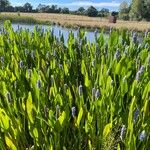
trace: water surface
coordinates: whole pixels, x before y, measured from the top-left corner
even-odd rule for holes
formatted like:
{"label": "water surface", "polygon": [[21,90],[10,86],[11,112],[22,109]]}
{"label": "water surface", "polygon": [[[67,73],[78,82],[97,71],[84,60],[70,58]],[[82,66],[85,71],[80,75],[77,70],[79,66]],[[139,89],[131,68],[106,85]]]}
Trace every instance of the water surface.
{"label": "water surface", "polygon": [[[38,25],[32,24],[16,23],[12,23],[12,26],[15,31],[19,30],[18,29],[18,28],[27,29],[31,31],[33,31],[34,27],[37,26],[42,27],[43,30],[45,30],[49,28],[51,28],[53,31],[55,36],[59,39],[60,37],[60,33],[63,34],[65,42],[66,45],[68,40],[69,34],[71,31],[77,39],[77,35],[78,31],[77,29],[67,28],[56,25],[50,25],[52,26],[44,25]],[[85,30],[86,32],[84,33],[86,33],[85,36],[89,42],[94,43],[95,43],[95,31],[86,30],[86,28]],[[104,35],[105,40],[107,40],[108,42],[109,35],[108,33],[104,33],[105,37]],[[140,35],[138,38],[139,43],[142,43],[143,39],[144,38]],[[3,24],[1,21],[0,23],[0,28],[4,27],[3,26]]]}
{"label": "water surface", "polygon": [[[57,38],[60,38],[60,33],[63,34],[65,40],[65,44],[67,42],[69,33],[72,32],[76,38],[77,36],[77,31],[78,33],[77,29],[65,28],[60,26],[54,25],[49,26],[47,25],[37,25],[41,27],[42,27],[43,30],[45,30],[49,28],[51,28],[53,30],[54,34]],[[12,23],[12,26],[15,31],[17,31],[19,27],[20,28],[25,29],[29,29],[30,31],[34,31],[33,30],[36,25],[32,24],[24,24],[16,23]],[[88,41],[90,41],[92,43],[96,42],[95,41],[95,32],[93,31],[86,31],[86,35],[85,35]],[[0,25],[1,29],[3,26],[3,25],[1,22]]]}

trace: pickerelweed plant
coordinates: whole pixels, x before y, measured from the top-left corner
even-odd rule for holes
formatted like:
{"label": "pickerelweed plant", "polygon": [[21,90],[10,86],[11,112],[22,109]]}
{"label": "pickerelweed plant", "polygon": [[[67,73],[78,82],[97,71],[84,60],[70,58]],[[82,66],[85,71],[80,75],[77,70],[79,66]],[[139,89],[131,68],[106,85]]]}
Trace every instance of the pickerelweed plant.
{"label": "pickerelweed plant", "polygon": [[150,140],[149,136],[150,130],[150,64],[150,34],[147,34],[139,46],[136,34],[132,35],[129,31],[123,30],[116,30],[112,29],[108,36],[108,40],[105,40],[105,30],[96,31],[96,43],[90,43],[85,36],[86,32],[81,29],[78,30],[78,35],[77,39],[71,31],[66,45],[64,38],[62,33],[60,38],[56,37],[51,29],[44,30],[36,26],[33,31],[18,28],[18,30],[14,31],[9,21],[4,23],[4,28],[1,32],[0,37],[0,149],[5,150],[9,149],[14,150],[21,149],[33,149],[68,150],[92,150],[96,149],[99,150],[105,147],[113,149],[142,150],[148,150],[150,147]]}

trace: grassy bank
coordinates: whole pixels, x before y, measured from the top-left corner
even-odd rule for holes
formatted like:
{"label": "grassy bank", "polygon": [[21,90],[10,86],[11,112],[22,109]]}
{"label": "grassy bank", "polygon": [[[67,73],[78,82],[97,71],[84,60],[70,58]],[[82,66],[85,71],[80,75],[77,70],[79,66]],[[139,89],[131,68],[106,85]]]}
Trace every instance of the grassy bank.
{"label": "grassy bank", "polygon": [[14,22],[31,23],[50,24],[56,24],[67,27],[71,27],[75,28],[77,27],[90,28],[106,28],[104,29],[114,28],[118,29],[122,28],[126,28],[130,30],[134,30],[141,31],[150,30],[150,22],[146,22],[142,21],[143,22],[131,21],[124,21],[118,20],[116,24],[110,23],[108,23],[108,19],[98,18],[83,16],[70,15],[60,14],[56,14],[38,13],[1,13],[0,18],[2,20],[6,20],[8,19]]}
{"label": "grassy bank", "polygon": [[0,14],[0,21],[5,22],[3,21],[9,20],[14,23],[20,23],[35,24],[49,24],[50,22],[45,21],[41,21],[36,19],[32,17],[26,16],[12,15],[8,15]]}

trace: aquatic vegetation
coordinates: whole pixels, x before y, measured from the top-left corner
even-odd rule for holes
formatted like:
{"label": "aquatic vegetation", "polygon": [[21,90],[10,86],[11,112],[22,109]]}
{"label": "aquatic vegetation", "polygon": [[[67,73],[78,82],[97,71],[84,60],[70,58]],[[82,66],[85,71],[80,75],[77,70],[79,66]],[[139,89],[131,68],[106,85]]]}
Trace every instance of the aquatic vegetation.
{"label": "aquatic vegetation", "polygon": [[92,43],[85,38],[86,32],[79,28],[77,39],[71,31],[67,43],[65,43],[63,35],[58,39],[50,28],[45,31],[36,26],[33,31],[18,28],[15,32],[8,20],[4,25],[4,29],[1,30],[0,39],[0,140],[0,149],[4,150],[9,149],[13,150],[22,149],[48,149],[52,150],[69,149],[86,149],[84,150],[104,149],[108,146],[115,149],[127,149],[131,150],[140,149],[149,149],[150,145],[150,139],[149,135],[150,131],[150,111],[149,109],[150,101],[150,34],[148,34],[139,45],[135,36],[133,40],[132,34],[128,31],[111,29],[108,40],[104,39],[105,34],[105,30],[96,30],[96,42]]}

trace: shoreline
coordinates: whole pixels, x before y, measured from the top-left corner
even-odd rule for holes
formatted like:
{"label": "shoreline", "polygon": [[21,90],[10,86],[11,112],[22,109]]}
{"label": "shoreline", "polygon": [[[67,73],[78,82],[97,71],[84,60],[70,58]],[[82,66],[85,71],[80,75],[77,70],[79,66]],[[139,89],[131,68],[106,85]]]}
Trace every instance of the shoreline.
{"label": "shoreline", "polygon": [[16,23],[38,24],[49,25],[58,25],[63,27],[76,29],[78,27],[90,30],[99,29],[104,29],[109,30],[110,28],[119,29],[135,30],[136,31],[142,32],[147,30],[150,31],[150,22],[143,21],[139,22],[135,21],[127,21],[117,20],[117,23],[108,23],[108,19],[101,18],[95,17],[80,16],[76,15],[72,15],[66,14],[68,15],[62,14],[36,13],[0,13],[0,21],[10,20],[11,22]]}

